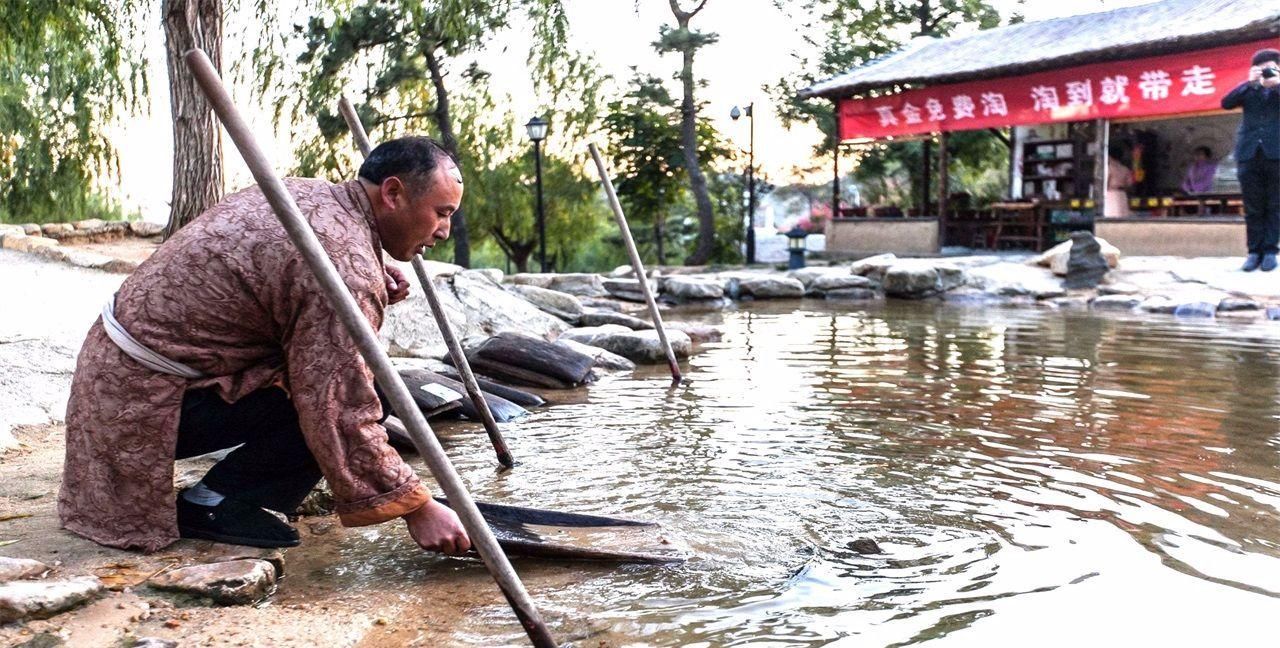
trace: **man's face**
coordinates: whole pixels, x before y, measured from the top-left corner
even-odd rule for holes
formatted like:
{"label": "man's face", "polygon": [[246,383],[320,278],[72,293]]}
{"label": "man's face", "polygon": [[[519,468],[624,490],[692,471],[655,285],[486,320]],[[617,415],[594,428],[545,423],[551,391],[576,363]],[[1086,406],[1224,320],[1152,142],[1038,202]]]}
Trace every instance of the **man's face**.
{"label": "man's face", "polygon": [[415,255],[435,246],[437,242],[448,238],[450,231],[450,217],[459,207],[463,192],[461,176],[456,166],[450,161],[443,161],[427,182],[427,187],[414,194],[397,176],[385,179],[378,190],[380,207],[375,213],[382,245],[391,257],[399,261],[409,261]]}

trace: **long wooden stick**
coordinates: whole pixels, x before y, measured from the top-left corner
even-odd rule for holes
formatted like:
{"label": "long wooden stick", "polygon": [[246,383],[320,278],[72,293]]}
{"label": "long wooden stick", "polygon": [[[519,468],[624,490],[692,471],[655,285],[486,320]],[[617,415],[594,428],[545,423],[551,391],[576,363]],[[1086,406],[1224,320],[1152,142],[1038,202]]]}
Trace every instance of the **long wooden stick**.
{"label": "long wooden stick", "polygon": [[670,366],[673,385],[681,383],[682,375],[674,351],[668,340],[663,322],[649,284],[646,274],[628,225],[610,178],[599,151],[594,144],[590,144],[589,149],[595,163],[616,221],[620,229],[634,271],[640,283],[641,290],[647,303],[651,317]]}
{"label": "long wooden stick", "polygon": [[[461,345],[458,341],[447,318],[433,283],[428,274],[421,255],[414,254],[412,265],[427,298],[430,310],[445,341],[454,364],[458,370],[465,388],[481,418],[483,425],[496,452],[499,463],[508,469],[514,466],[514,460],[491,412],[471,369]],[[344,95],[339,102],[339,109],[347,124],[354,140],[363,157],[367,157],[373,148],[353,104]]]}
{"label": "long wooden stick", "polygon": [[401,414],[412,440],[459,516],[475,547],[535,646],[551,648],[557,645],[525,589],[477,508],[466,487],[452,465],[412,397],[317,237],[301,214],[292,196],[275,174],[269,161],[259,148],[206,55],[201,50],[186,51],[184,58],[192,73],[291,239],[317,279],[344,326],[397,412]]}

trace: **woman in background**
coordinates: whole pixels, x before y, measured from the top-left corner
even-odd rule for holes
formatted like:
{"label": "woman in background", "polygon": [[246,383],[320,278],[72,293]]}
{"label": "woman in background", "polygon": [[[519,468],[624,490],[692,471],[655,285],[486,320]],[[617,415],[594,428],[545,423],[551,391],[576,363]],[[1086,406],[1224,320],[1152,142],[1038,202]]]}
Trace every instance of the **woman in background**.
{"label": "woman in background", "polygon": [[1129,198],[1126,190],[1134,184],[1133,172],[1119,160],[1123,157],[1123,150],[1117,146],[1113,146],[1108,149],[1106,193],[1104,205],[1104,217],[1122,217],[1130,215]]}

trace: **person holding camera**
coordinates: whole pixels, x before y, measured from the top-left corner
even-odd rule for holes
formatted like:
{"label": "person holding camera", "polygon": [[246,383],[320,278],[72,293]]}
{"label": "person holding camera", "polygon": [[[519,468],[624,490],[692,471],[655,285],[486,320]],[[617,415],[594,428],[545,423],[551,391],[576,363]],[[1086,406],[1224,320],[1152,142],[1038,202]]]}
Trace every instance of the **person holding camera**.
{"label": "person holding camera", "polygon": [[1241,270],[1250,272],[1260,268],[1264,271],[1273,271],[1277,266],[1276,254],[1280,248],[1280,49],[1261,49],[1252,56],[1249,78],[1225,95],[1220,103],[1225,110],[1242,108],[1242,117],[1238,132],[1235,153],[1245,212],[1248,255]]}

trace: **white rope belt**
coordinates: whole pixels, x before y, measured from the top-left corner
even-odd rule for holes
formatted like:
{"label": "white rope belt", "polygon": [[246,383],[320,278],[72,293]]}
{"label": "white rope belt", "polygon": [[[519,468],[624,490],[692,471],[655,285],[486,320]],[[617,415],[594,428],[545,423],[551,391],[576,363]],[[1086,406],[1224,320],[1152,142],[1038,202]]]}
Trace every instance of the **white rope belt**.
{"label": "white rope belt", "polygon": [[115,295],[112,295],[104,305],[101,313],[104,330],[110,339],[127,355],[144,366],[157,372],[189,379],[203,378],[203,374],[184,364],[170,359],[156,352],[137,341],[114,317],[114,309]]}

